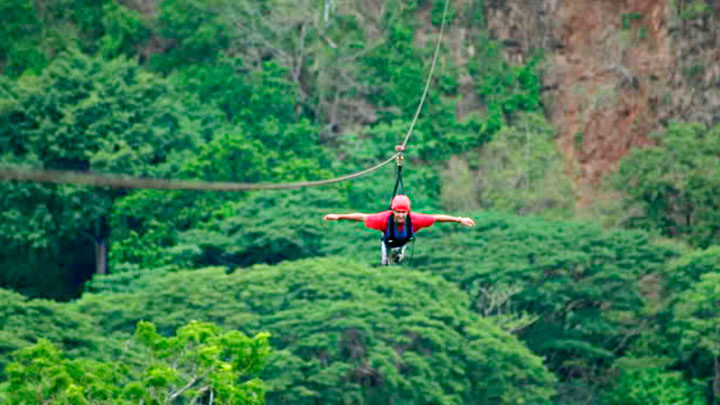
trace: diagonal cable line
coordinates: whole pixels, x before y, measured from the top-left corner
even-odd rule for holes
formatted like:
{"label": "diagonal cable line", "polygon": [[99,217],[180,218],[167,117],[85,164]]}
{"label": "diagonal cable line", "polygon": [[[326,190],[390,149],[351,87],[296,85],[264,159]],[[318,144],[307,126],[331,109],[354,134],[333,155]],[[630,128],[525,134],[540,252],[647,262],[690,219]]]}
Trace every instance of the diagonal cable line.
{"label": "diagonal cable line", "polygon": [[429,74],[425,86],[422,96],[412,121],[405,138],[401,145],[403,150],[404,150],[413,130],[418,118],[427,95],[435,67],[444,31],[445,24],[448,7],[450,0],[446,0],[444,6],[442,20],[439,35],[437,40]]}

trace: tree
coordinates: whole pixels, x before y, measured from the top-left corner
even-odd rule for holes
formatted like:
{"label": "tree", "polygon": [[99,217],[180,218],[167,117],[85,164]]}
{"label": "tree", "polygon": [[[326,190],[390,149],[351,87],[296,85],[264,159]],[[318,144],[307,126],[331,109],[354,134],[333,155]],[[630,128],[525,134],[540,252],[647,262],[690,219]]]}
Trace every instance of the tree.
{"label": "tree", "polygon": [[102,21],[104,34],[100,40],[100,52],[107,58],[113,58],[123,54],[130,58],[138,54],[140,45],[146,42],[150,34],[148,23],[138,11],[130,9],[113,1],[111,1],[103,5],[103,12]]}
{"label": "tree", "polygon": [[[481,313],[492,312],[492,293],[512,286],[513,292],[503,310],[515,320],[529,319],[537,321],[517,330],[518,337],[535,353],[544,357],[548,366],[561,380],[561,389],[573,387],[605,390],[603,384],[615,358],[632,344],[645,324],[643,291],[639,287],[665,270],[665,265],[685,251],[675,244],[655,242],[646,232],[616,230],[604,231],[598,226],[583,223],[553,222],[537,218],[524,218],[495,213],[484,212],[472,215],[478,226],[468,229],[449,225],[423,230],[417,237],[412,265],[422,271],[442,276],[467,291],[473,309]],[[377,246],[364,241],[369,246],[357,255],[369,261],[376,258],[372,251]],[[352,249],[347,249],[347,254],[355,254]]]}
{"label": "tree", "polygon": [[607,397],[611,404],[625,405],[666,404],[700,405],[705,403],[700,392],[685,380],[681,372],[668,370],[660,364],[653,364],[652,360],[637,358],[623,358],[618,361],[619,374],[619,381]]}
{"label": "tree", "polygon": [[663,273],[662,288],[663,286],[663,297],[672,303],[677,299],[677,295],[687,290],[700,280],[701,276],[706,273],[716,272],[720,265],[720,247],[712,246],[706,249],[700,249],[692,250],[688,252],[672,262]]}
{"label": "tree", "polygon": [[0,3],[0,14],[4,16],[3,23],[0,29],[0,65],[3,73],[14,77],[19,75],[25,70],[39,71],[46,63],[46,55],[37,46],[42,26],[29,0],[11,0]]}
{"label": "tree", "polygon": [[264,403],[264,386],[258,378],[248,378],[260,370],[270,353],[267,333],[250,338],[237,331],[224,332],[214,324],[194,321],[178,329],[176,336],[166,338],[156,333],[154,324],[139,321],[134,340],[146,347],[140,351],[148,352],[145,366],[136,371],[131,364],[115,361],[102,362],[87,358],[67,359],[60,350],[47,339],[39,339],[37,343],[14,353],[15,360],[6,368],[9,379],[7,390],[11,404],[24,404],[49,401],[60,403],[85,404],[133,404],[138,403],[157,404],[176,403],[241,404],[252,405]]}
{"label": "tree", "polygon": [[568,178],[564,175],[562,157],[555,144],[553,131],[544,118],[537,114],[518,114],[512,126],[504,127],[494,134],[492,139],[483,149],[478,160],[477,187],[479,191],[478,199],[483,208],[525,215],[543,215],[558,218],[568,217],[573,211],[575,201],[572,186]]}
{"label": "tree", "polygon": [[270,354],[267,333],[259,333],[251,339],[238,331],[223,332],[217,325],[205,322],[192,321],[185,326],[178,329],[175,337],[166,338],[158,334],[154,325],[148,322],[139,322],[134,338],[150,348],[153,356],[144,372],[142,381],[126,386],[125,390],[132,399],[151,402],[165,403],[181,398],[194,402],[200,399],[207,399],[210,404],[216,402],[220,404],[264,404],[264,386],[258,378],[249,379],[248,376],[255,374],[261,370]]}
{"label": "tree", "polygon": [[213,61],[223,49],[227,47],[235,32],[231,27],[228,10],[237,7],[235,2],[224,1],[176,0],[171,0],[160,3],[157,24],[159,28],[159,40],[165,42],[165,52],[152,55],[150,65],[163,72],[168,73],[174,68],[189,63],[201,64]]}
{"label": "tree", "polygon": [[720,395],[720,273],[711,272],[700,275],[700,281],[692,285],[690,289],[680,294],[678,303],[675,308],[675,325],[681,337],[680,345],[685,356],[690,356],[701,354],[712,360],[712,374],[713,401],[719,401]]}
{"label": "tree", "polygon": [[[54,402],[72,404],[110,404],[120,396],[123,371],[127,372],[127,368],[118,364],[104,363],[86,359],[78,359],[70,360],[63,357],[61,351],[48,340],[40,338],[36,344],[23,348],[14,354],[15,360],[8,365],[6,372],[10,378],[7,388],[9,404],[18,405],[22,404]],[[123,405],[130,402],[122,401]]]}
{"label": "tree", "polygon": [[268,403],[506,403],[548,403],[552,394],[553,376],[545,370],[541,359],[533,355],[512,336],[467,310],[467,297],[455,287],[437,277],[405,269],[372,268],[348,260],[329,258],[284,262],[275,266],[260,265],[236,270],[230,275],[222,267],[170,273],[161,276],[150,272],[132,282],[123,293],[103,293],[85,296],[77,302],[79,310],[94,315],[109,334],[125,336],[137,319],[144,318],[156,323],[159,331],[172,330],[190,318],[221,322],[229,329],[239,328],[251,334],[261,330],[271,333],[271,344],[277,349],[261,376],[268,385]]}
{"label": "tree", "polygon": [[117,357],[122,351],[122,343],[108,338],[94,323],[93,319],[87,315],[73,310],[66,305],[46,300],[38,299],[30,300],[26,297],[8,290],[0,289],[0,352],[0,376],[10,359],[11,353],[32,345],[39,339],[45,339],[53,342],[69,358],[91,357],[100,361],[107,361]]}
{"label": "tree", "polygon": [[[172,90],[163,79],[144,71],[135,63],[123,58],[107,61],[73,52],[57,59],[38,77],[27,76],[15,83],[4,82],[0,88],[2,99],[0,110],[0,143],[6,154],[0,157],[4,161],[51,169],[110,171],[123,174],[146,175],[160,173],[158,166],[167,161],[174,151],[194,148],[200,141],[196,134],[184,131],[190,120],[182,116],[183,108],[173,97]],[[64,291],[55,293],[57,298],[67,298],[77,293],[79,284],[94,271],[102,273],[106,271],[105,256],[110,229],[108,219],[113,201],[123,195],[124,191],[60,185],[55,186],[3,182],[0,186],[4,197],[0,203],[2,222],[0,237],[3,243],[0,261],[31,264],[26,258],[37,256],[48,258],[48,267],[55,265],[74,282],[64,284]],[[37,294],[28,283],[14,283],[6,274],[1,284]],[[30,279],[42,277],[43,270],[35,268]],[[73,252],[61,259],[60,252]]]}
{"label": "tree", "polygon": [[716,164],[720,153],[720,126],[708,128],[701,124],[685,123],[671,123],[666,130],[653,135],[658,146],[634,150],[622,159],[617,173],[611,177],[611,185],[624,193],[624,210],[630,214],[622,222],[627,226],[655,231],[665,236],[682,238],[694,246],[705,247],[714,244],[720,234],[720,203],[716,191],[720,185],[720,167]]}
{"label": "tree", "polygon": [[197,253],[190,262],[182,262],[182,258],[176,259],[178,264],[195,267],[214,265],[223,265],[232,268],[236,266],[246,267],[258,263],[274,264],[286,260],[296,260],[302,258],[321,255],[321,246],[328,236],[320,221],[323,214],[342,205],[341,195],[328,191],[311,190],[297,191],[277,191],[256,193],[244,201],[227,204],[207,221],[196,228],[181,232],[178,236],[179,244],[165,255],[172,256],[172,252],[182,252],[193,251]]}

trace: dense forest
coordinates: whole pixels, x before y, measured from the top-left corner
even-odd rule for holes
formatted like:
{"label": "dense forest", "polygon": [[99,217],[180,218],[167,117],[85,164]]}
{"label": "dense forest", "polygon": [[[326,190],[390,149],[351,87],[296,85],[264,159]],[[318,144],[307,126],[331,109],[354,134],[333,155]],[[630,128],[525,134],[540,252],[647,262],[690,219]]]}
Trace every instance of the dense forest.
{"label": "dense forest", "polygon": [[[328,212],[376,212],[386,210],[397,178],[393,164],[353,181],[303,189],[232,192],[134,189],[0,180],[0,404],[706,404],[720,403],[720,127],[673,118],[648,136],[648,146],[631,149],[597,187],[592,204],[581,204],[577,176],[562,154],[548,106],[557,103],[541,84],[549,68],[546,48],[536,47],[520,62],[508,59],[507,43],[493,36],[485,0],[0,0],[0,168],[62,170],[141,178],[252,183],[282,183],[333,178],[366,169],[390,157],[411,126],[439,42],[435,71],[405,152],[404,190],[412,199],[413,211],[473,217],[475,227],[440,223],[417,234],[400,266],[380,266],[380,234],[359,223],[321,221]],[[704,1],[676,0],[685,7],[676,18],[697,25],[717,10]],[[630,26],[641,14],[613,16]]]}

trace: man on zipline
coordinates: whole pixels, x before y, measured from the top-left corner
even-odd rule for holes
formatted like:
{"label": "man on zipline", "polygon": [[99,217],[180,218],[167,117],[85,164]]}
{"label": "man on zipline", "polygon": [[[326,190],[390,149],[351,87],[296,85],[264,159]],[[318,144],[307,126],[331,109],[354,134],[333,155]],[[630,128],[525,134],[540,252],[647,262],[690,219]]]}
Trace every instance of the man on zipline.
{"label": "man on zipline", "polygon": [[390,210],[380,212],[372,214],[359,213],[341,214],[328,214],[324,216],[323,220],[340,220],[363,221],[366,227],[383,232],[381,247],[382,251],[382,265],[389,265],[388,249],[392,249],[395,253],[395,263],[399,263],[403,259],[406,246],[416,232],[423,228],[431,226],[436,222],[453,222],[460,223],[466,226],[475,226],[475,221],[470,217],[457,217],[440,214],[423,214],[410,211],[410,200],[406,195],[400,194],[392,198]]}

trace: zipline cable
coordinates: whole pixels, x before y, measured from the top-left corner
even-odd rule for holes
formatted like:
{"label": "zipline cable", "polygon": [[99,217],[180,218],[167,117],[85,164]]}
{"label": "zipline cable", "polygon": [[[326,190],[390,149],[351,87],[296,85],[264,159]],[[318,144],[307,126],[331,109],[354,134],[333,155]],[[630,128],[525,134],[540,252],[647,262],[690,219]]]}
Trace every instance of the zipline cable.
{"label": "zipline cable", "polygon": [[23,170],[15,168],[0,166],[0,180],[29,181],[43,183],[84,185],[98,187],[109,187],[131,189],[195,190],[220,191],[232,192],[237,191],[287,189],[294,189],[306,187],[315,187],[354,179],[370,173],[377,170],[393,161],[400,154],[395,154],[390,158],[370,168],[344,176],[323,180],[286,183],[247,183],[225,182],[214,182],[187,180],[177,180],[129,177],[72,171],[52,170]]}
{"label": "zipline cable", "polygon": [[388,159],[370,168],[344,176],[323,180],[287,183],[247,183],[160,179],[131,177],[119,175],[72,171],[41,169],[35,169],[27,170],[5,165],[0,167],[0,180],[9,180],[44,183],[84,185],[98,187],[110,187],[130,189],[198,190],[215,191],[234,191],[288,189],[320,186],[354,179],[375,171],[397,159],[399,168],[403,157],[402,153],[405,148],[416,123],[427,95],[436,64],[444,30],[449,0],[445,0],[441,25],[429,73],[422,96],[410,126],[404,140],[401,145],[396,146],[396,153]]}
{"label": "zipline cable", "polygon": [[396,152],[398,152],[396,162],[396,181],[391,200],[397,195],[399,189],[401,194],[404,194],[404,189],[402,177],[402,169],[404,161],[403,153],[410,137],[416,124],[425,101],[433,75],[437,60],[444,31],[448,7],[450,0],[445,1],[440,30],[436,43],[433,57],[430,69],[420,101],[403,142],[395,147]]}
{"label": "zipline cable", "polygon": [[444,31],[445,24],[448,7],[450,0],[445,0],[445,1],[442,19],[439,35],[437,40],[429,74],[425,86],[421,99],[407,133],[403,142],[400,146],[404,150],[411,135],[420,113],[430,86],[431,81],[435,67]]}

